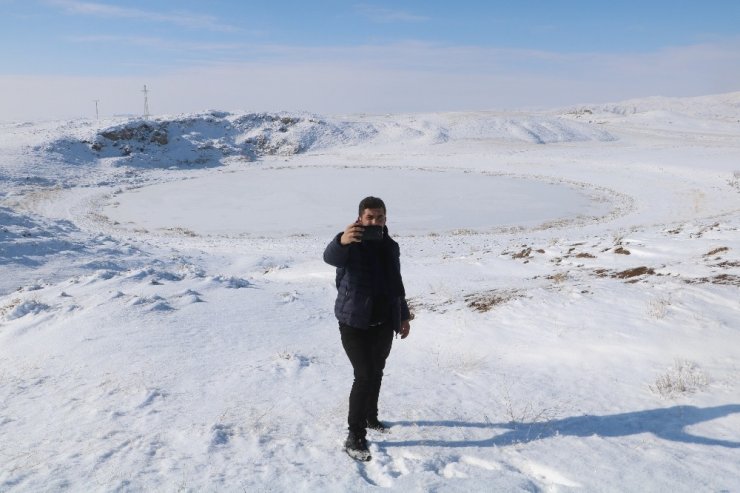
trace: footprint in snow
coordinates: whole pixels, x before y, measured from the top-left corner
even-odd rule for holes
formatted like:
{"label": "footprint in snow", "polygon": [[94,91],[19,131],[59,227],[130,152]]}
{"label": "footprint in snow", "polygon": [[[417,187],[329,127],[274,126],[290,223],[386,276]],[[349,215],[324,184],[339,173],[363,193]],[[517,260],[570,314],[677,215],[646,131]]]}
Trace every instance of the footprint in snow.
{"label": "footprint in snow", "polygon": [[175,296],[179,299],[178,305],[183,306],[191,304],[204,302],[199,292],[189,289]]}
{"label": "footprint in snow", "polygon": [[530,476],[535,480],[547,484],[547,491],[553,491],[559,487],[576,488],[583,488],[581,484],[568,478],[563,474],[550,467],[530,461],[519,460],[516,465],[521,471],[521,472]]}
{"label": "footprint in snow", "polygon": [[280,293],[280,301],[285,304],[291,303],[297,300],[298,300],[298,294],[295,292],[283,292],[285,293]]}
{"label": "footprint in snow", "polygon": [[277,354],[276,370],[281,372],[294,374],[309,367],[317,362],[318,358],[311,356],[306,356],[301,354],[284,351]]}
{"label": "footprint in snow", "polygon": [[217,447],[221,447],[227,445],[235,434],[234,430],[232,425],[220,424],[215,424],[211,429],[211,433],[210,448],[213,449]]}
{"label": "footprint in snow", "polygon": [[42,290],[44,287],[44,285],[38,283],[24,287],[18,290],[20,291],[33,291]]}
{"label": "footprint in snow", "polygon": [[175,308],[171,306],[168,302],[164,301],[161,301],[154,303],[151,308],[152,311],[166,312],[175,310]]}
{"label": "footprint in snow", "polygon": [[158,388],[154,388],[152,389],[148,389],[145,397],[143,401],[137,406],[140,410],[151,406],[158,400],[166,398],[168,394],[164,391]]}
{"label": "footprint in snow", "polygon": [[7,305],[0,307],[0,316],[3,320],[8,321],[15,320],[30,315],[36,315],[51,309],[53,307],[35,300],[28,300],[24,301],[17,299],[13,300]]}
{"label": "footprint in snow", "polygon": [[212,278],[213,281],[223,285],[227,288],[231,289],[235,289],[246,288],[253,285],[247,280],[242,278],[234,277],[217,276]]}
{"label": "footprint in snow", "polygon": [[284,269],[289,268],[291,260],[286,261],[284,262],[274,258],[270,257],[263,257],[260,261],[256,263],[255,267],[263,274],[267,274]]}
{"label": "footprint in snow", "polygon": [[168,303],[166,299],[160,296],[156,295],[151,297],[146,297],[134,296],[128,304],[131,306],[148,306],[151,311],[171,311],[175,309]]}
{"label": "footprint in snow", "polygon": [[142,280],[150,278],[150,284],[158,285],[162,284],[162,281],[175,282],[184,280],[184,276],[165,270],[159,270],[152,268],[146,268],[134,272],[128,276],[129,279]]}
{"label": "footprint in snow", "polygon": [[466,478],[472,476],[480,476],[479,470],[482,469],[486,471],[502,471],[502,466],[495,462],[486,460],[478,457],[468,455],[457,458],[451,458],[452,460],[439,469],[438,473],[446,478]]}
{"label": "footprint in snow", "polygon": [[90,284],[97,281],[102,281],[109,280],[117,276],[119,273],[111,270],[98,270],[91,276],[86,284]]}

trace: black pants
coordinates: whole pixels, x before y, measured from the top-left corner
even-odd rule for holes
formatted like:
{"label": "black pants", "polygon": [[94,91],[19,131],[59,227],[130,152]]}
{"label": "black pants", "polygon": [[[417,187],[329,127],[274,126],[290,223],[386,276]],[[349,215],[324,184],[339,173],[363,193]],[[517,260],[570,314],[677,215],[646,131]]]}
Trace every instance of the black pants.
{"label": "black pants", "polygon": [[378,398],[386,360],[390,353],[394,332],[388,323],[364,330],[351,327],[340,323],[341,338],[343,347],[353,367],[354,373],[354,380],[350,394],[348,420],[349,431],[363,437],[366,433],[366,420],[370,418],[378,419]]}

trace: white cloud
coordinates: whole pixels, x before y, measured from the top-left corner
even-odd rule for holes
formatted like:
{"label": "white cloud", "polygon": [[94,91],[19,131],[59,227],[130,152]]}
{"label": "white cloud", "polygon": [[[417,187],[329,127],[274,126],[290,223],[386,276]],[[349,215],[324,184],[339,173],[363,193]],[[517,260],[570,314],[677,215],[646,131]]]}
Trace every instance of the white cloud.
{"label": "white cloud", "polygon": [[355,10],[362,15],[375,22],[387,23],[400,22],[423,22],[429,20],[429,17],[409,13],[405,11],[375,6],[367,4],[359,4],[355,6]]}
{"label": "white cloud", "polygon": [[140,90],[144,83],[151,89],[150,104],[153,113],[178,113],[209,109],[269,111],[308,111],[322,113],[445,111],[561,106],[582,103],[601,103],[648,96],[694,96],[740,90],[740,49],[736,41],[669,49],[647,54],[581,54],[567,55],[543,52],[429,45],[418,43],[388,46],[298,48],[285,46],[263,46],[251,48],[258,56],[251,61],[213,61],[204,54],[196,65],[163,70],[159,67],[140,77],[40,77],[0,76],[0,120],[36,119],[92,115],[92,99],[100,99],[101,114],[140,112],[142,107]]}
{"label": "white cloud", "polygon": [[144,47],[162,50],[188,52],[225,52],[245,49],[248,45],[240,43],[226,43],[196,42],[171,39],[166,39],[157,37],[137,36],[92,35],[91,35],[86,35],[82,36],[71,36],[65,39],[73,42],[98,45],[104,43],[119,45],[126,45]]}
{"label": "white cloud", "polygon": [[192,29],[199,29],[224,32],[238,31],[238,28],[221,22],[215,17],[207,15],[178,12],[163,13],[109,5],[100,3],[71,0],[47,0],[48,4],[63,8],[67,12],[72,14],[91,15],[110,18],[124,18],[166,23],[172,24]]}

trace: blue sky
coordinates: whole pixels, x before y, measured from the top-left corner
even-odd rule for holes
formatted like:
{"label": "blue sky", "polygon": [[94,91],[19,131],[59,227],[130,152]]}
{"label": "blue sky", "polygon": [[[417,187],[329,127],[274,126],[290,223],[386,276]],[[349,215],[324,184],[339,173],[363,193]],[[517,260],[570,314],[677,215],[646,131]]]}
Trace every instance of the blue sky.
{"label": "blue sky", "polygon": [[123,113],[140,98],[135,89],[146,83],[151,88],[153,111],[174,113],[208,108],[329,112],[361,112],[470,110],[601,102],[654,95],[687,96],[740,90],[740,2],[727,0],[683,1],[423,1],[192,1],[0,0],[0,95],[0,119],[45,116],[69,116],[86,111],[75,109],[75,100],[98,98],[109,113]]}

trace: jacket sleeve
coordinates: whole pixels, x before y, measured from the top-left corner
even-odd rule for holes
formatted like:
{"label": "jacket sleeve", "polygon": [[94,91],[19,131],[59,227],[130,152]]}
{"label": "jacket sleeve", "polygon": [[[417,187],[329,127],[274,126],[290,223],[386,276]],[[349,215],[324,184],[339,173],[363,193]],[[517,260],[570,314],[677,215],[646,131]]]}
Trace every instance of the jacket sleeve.
{"label": "jacket sleeve", "polygon": [[395,251],[394,260],[396,269],[399,275],[400,287],[400,292],[401,294],[400,298],[401,306],[401,321],[406,321],[411,319],[410,311],[405,296],[405,289],[400,271],[400,250],[396,244]]}
{"label": "jacket sleeve", "polygon": [[333,240],[326,246],[323,256],[325,262],[335,267],[344,267],[348,261],[349,255],[349,246],[342,246],[340,242],[341,232],[333,238]]}
{"label": "jacket sleeve", "polygon": [[404,296],[401,299],[401,321],[407,321],[411,320],[410,310],[409,310],[407,302]]}

